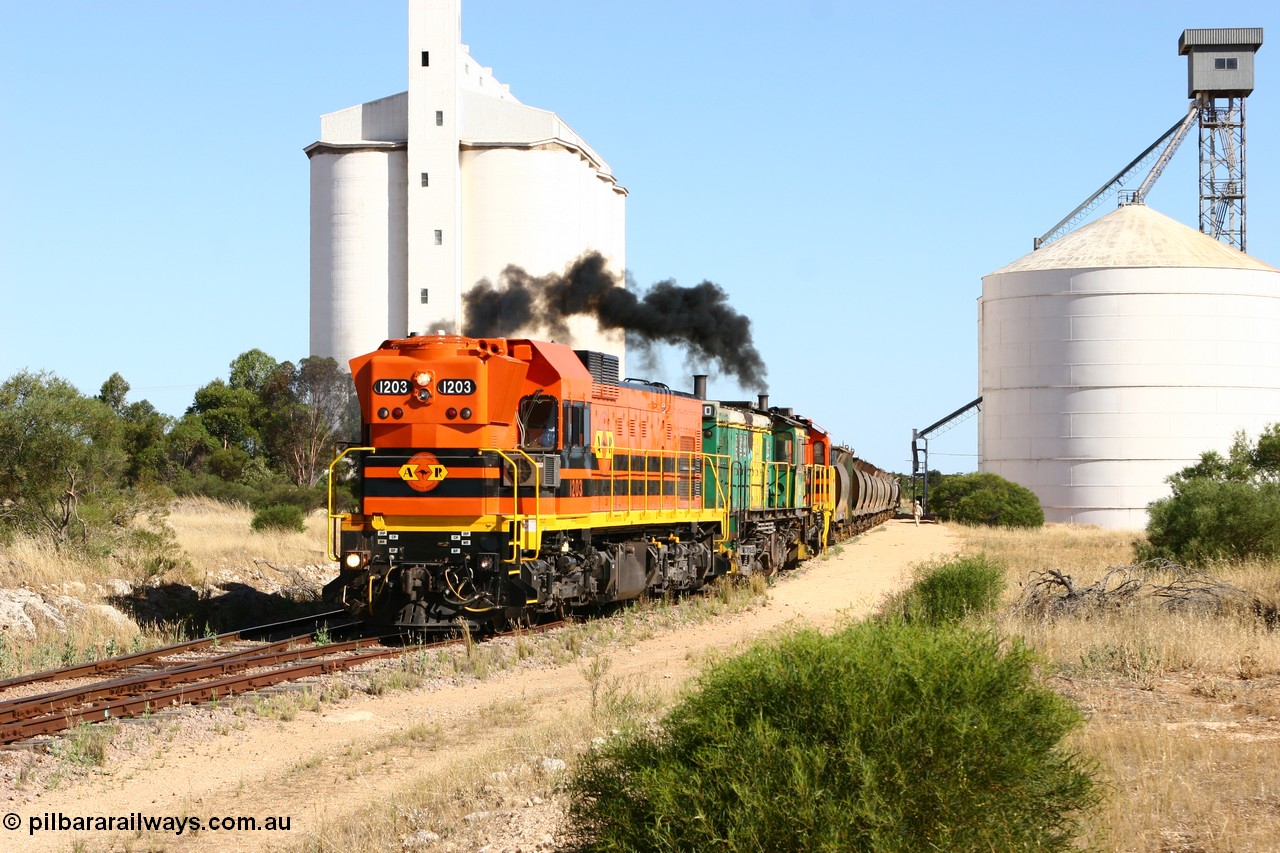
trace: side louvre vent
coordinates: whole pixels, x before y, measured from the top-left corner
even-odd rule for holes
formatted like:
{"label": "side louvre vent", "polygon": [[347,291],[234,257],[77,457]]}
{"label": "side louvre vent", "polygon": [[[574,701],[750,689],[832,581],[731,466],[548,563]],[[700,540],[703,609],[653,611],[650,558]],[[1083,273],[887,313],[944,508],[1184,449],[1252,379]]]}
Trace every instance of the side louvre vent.
{"label": "side louvre vent", "polygon": [[575,353],[583,364],[588,368],[594,382],[604,385],[619,385],[619,360],[617,356],[605,353],[583,350],[575,350]]}

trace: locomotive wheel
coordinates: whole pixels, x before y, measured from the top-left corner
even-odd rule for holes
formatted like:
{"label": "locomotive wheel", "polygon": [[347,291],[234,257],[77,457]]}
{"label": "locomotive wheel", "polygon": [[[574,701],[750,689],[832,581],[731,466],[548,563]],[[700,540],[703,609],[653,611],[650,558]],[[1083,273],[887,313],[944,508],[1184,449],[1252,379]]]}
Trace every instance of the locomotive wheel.
{"label": "locomotive wheel", "polygon": [[774,578],[777,574],[779,566],[774,562],[769,554],[765,553],[762,557],[761,563],[762,573],[766,578]]}
{"label": "locomotive wheel", "polygon": [[511,607],[506,609],[504,615],[507,627],[512,630],[524,630],[532,628],[538,624],[539,617],[537,611],[528,607]]}

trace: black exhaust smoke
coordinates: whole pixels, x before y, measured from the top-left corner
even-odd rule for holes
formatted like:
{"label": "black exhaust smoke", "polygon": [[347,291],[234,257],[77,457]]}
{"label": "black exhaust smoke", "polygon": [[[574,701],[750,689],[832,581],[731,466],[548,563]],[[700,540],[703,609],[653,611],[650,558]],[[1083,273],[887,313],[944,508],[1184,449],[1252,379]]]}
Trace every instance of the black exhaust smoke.
{"label": "black exhaust smoke", "polygon": [[658,342],[682,347],[691,358],[711,358],[723,371],[736,377],[743,388],[766,388],[766,368],[751,339],[751,320],[729,307],[726,291],[709,280],[693,287],[680,287],[672,281],[658,282],[642,295],[619,286],[600,253],[588,253],[573,263],[563,275],[532,276],[517,266],[508,266],[501,275],[499,287],[483,279],[463,297],[465,316],[463,334],[475,337],[505,337],[527,328],[544,330],[550,337],[567,342],[571,339],[566,320],[569,316],[594,316],[601,329],[625,331],[629,347],[637,346],[646,351]]}

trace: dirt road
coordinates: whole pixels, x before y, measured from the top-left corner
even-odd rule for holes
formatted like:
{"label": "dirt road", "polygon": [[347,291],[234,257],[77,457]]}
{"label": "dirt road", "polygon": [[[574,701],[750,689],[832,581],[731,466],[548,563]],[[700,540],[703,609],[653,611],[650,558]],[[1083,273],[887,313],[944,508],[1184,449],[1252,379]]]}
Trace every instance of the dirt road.
{"label": "dirt road", "polygon": [[[354,694],[322,711],[280,721],[249,715],[214,730],[196,725],[200,712],[185,712],[164,728],[154,747],[109,764],[101,772],[35,792],[18,790],[6,809],[19,820],[19,829],[0,828],[0,849],[21,851],[106,850],[226,851],[279,849],[299,842],[323,822],[353,820],[361,808],[388,801],[417,782],[430,764],[461,767],[493,746],[479,712],[505,702],[515,705],[520,729],[551,724],[563,715],[583,714],[590,700],[590,688],[580,663],[503,673],[482,681],[373,696]],[[795,623],[823,627],[866,614],[886,593],[901,587],[912,564],[955,551],[959,542],[945,526],[893,521],[842,547],[835,556],[811,563],[770,589],[767,603],[746,612],[662,634],[610,652],[610,675],[641,689],[670,692],[694,674],[710,652],[731,652],[765,634]],[[105,829],[28,833],[31,820],[56,823],[111,816],[121,820],[171,817],[172,825],[149,837],[158,841],[150,846],[134,832],[114,833]],[[289,831],[207,831],[210,817],[289,818]],[[415,753],[396,745],[396,738],[414,725],[429,729],[438,743]],[[500,849],[550,850],[548,828],[529,828],[544,839]],[[207,829],[197,835],[176,832],[181,818],[199,818]]]}

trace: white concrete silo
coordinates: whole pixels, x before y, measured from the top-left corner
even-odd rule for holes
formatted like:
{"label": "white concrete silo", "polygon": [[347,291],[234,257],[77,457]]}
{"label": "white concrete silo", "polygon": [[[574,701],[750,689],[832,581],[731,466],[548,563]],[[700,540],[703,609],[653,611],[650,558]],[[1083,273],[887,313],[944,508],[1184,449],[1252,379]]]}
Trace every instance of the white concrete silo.
{"label": "white concrete silo", "polygon": [[389,331],[406,329],[407,235],[406,143],[376,140],[404,138],[405,94],[401,94],[331,114],[321,119],[325,145],[310,150],[311,305],[310,332],[312,354],[349,356],[366,351],[390,336]]}
{"label": "white concrete silo", "polygon": [[1224,452],[1239,429],[1255,435],[1266,425],[1280,420],[1280,271],[1142,205],[1128,205],[984,277],[979,307],[979,373],[983,400],[979,429],[980,468],[1026,486],[1038,495],[1049,521],[1138,529],[1146,525],[1146,504],[1169,494],[1164,479],[1211,448]]}
{"label": "white concrete silo", "polygon": [[[321,116],[321,139],[305,149],[311,164],[311,354],[334,357],[340,364],[389,338],[462,328],[464,295],[483,278],[495,282],[509,264],[537,277],[562,272],[585,252],[599,252],[619,278],[625,268],[625,188],[617,183],[607,163],[555,113],[521,103],[461,42],[460,0],[408,0],[408,91]],[[598,328],[594,319],[582,317],[568,323],[574,345],[626,357],[623,335]]]}
{"label": "white concrete silo", "polygon": [[[466,236],[461,259],[462,281],[498,280],[506,266],[513,264],[536,275],[563,272],[568,262],[591,250],[600,253],[616,275],[625,269],[625,190],[619,186],[608,164],[555,113],[468,92],[464,96],[465,134],[461,140],[461,230]],[[623,334],[599,330],[594,317],[572,317],[567,324],[575,344],[604,350],[623,357]]]}

